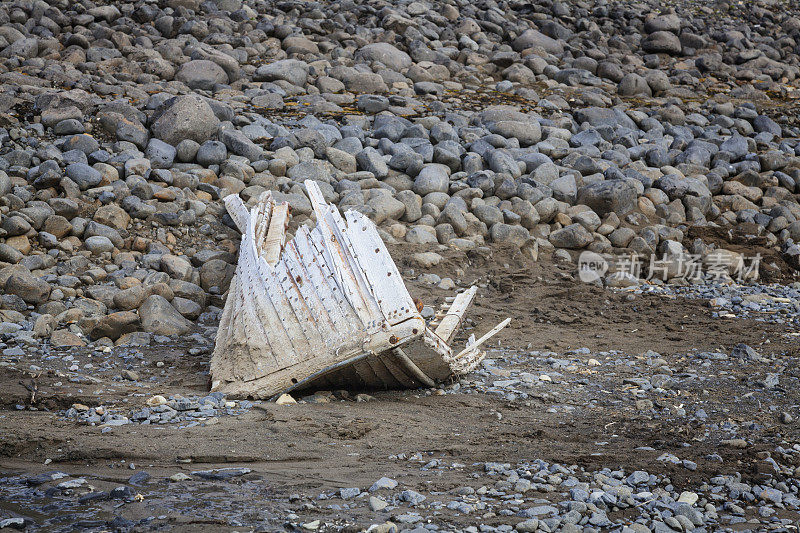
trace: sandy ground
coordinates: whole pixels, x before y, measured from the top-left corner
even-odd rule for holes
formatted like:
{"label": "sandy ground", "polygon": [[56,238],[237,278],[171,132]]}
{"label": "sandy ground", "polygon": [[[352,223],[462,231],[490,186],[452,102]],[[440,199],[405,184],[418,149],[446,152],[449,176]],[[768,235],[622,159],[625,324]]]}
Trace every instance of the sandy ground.
{"label": "sandy ground", "polygon": [[[206,393],[208,353],[188,356],[191,343],[144,348],[137,382],[118,380],[123,359],[108,355],[109,367],[92,373],[93,382],[70,383],[56,369],[64,366],[56,359],[33,380],[21,364],[0,369],[0,503],[0,518],[20,515],[49,528],[100,527],[117,517],[139,524],[136,529],[222,530],[281,529],[284,523],[320,520],[322,524],[350,524],[354,530],[392,518],[404,509],[374,512],[364,504],[317,497],[350,486],[364,490],[383,475],[397,480],[401,487],[447,501],[457,487],[487,485],[482,462],[522,463],[538,459],[593,470],[605,468],[668,474],[675,488],[697,486],[714,475],[738,472],[753,483],[763,479],[764,457],[780,443],[798,443],[798,424],[781,424],[776,415],[786,410],[797,415],[800,369],[795,363],[800,344],[787,326],[741,319],[714,319],[706,301],[609,291],[574,280],[574,265],[558,265],[545,258],[535,264],[506,249],[491,253],[452,253],[432,271],[464,285],[479,284],[479,296],[469,314],[479,334],[507,315],[514,319],[490,350],[491,369],[438,390],[372,392],[370,402],[338,401],[285,406],[262,402],[237,416],[224,416],[195,427],[127,425],[106,432],[59,416],[73,403],[131,410],[154,394],[200,396]],[[654,397],[654,411],[637,409],[635,387],[626,378],[660,373],[644,364],[646,350],[657,350],[682,385]],[[47,493],[48,484],[32,488],[28,477],[52,470],[85,477],[96,491],[129,485],[135,498],[78,503],[89,488]],[[522,398],[490,390],[493,381],[512,373],[551,374]],[[763,361],[699,363],[695,352],[730,352],[737,343],[747,343],[766,357]],[[170,483],[170,475],[227,467],[245,467],[251,472],[225,481],[196,479]],[[444,508],[441,521],[452,526],[516,523],[521,518],[498,516],[466,516]],[[410,281],[411,292],[428,304],[439,304],[449,292]],[[747,434],[747,445],[741,448],[720,443],[732,435],[722,430],[727,422]],[[696,471],[656,460],[665,452],[696,463]],[[758,386],[760,377],[780,371],[780,386],[771,389]],[[541,353],[549,351],[572,362],[556,371]],[[402,271],[409,268],[410,248],[392,249]],[[671,414],[678,407],[690,414],[703,407],[709,420]],[[142,485],[130,485],[127,478],[143,470],[152,477]],[[35,404],[30,404],[30,389],[36,383]],[[432,460],[439,460],[439,467],[424,467]],[[706,459],[717,453],[723,462]],[[34,405],[38,411],[16,407]]]}

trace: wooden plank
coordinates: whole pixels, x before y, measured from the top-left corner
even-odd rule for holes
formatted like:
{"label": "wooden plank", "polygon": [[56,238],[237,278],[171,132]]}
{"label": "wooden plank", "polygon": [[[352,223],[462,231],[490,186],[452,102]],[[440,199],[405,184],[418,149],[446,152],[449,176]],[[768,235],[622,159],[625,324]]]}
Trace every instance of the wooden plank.
{"label": "wooden plank", "polygon": [[[292,271],[301,270],[307,287],[304,295],[307,301],[314,301],[316,306],[321,307],[319,314],[325,322],[325,328],[332,340],[339,342],[346,342],[353,339],[359,331],[357,317],[352,313],[348,318],[337,300],[329,283],[320,267],[320,261],[315,257],[310,258],[307,252],[308,240],[308,233],[306,229],[306,232],[298,231],[298,235],[286,247],[284,253],[284,260],[290,263]],[[301,249],[307,250],[305,254],[301,253]],[[337,291],[339,287],[334,287]]]}
{"label": "wooden plank", "polygon": [[255,306],[268,313],[268,317],[265,321],[265,330],[270,337],[281,344],[282,349],[275,352],[278,362],[278,369],[302,361],[301,354],[307,349],[308,345],[298,333],[299,326],[291,313],[291,309],[283,294],[282,289],[277,283],[274,273],[274,269],[253,251],[252,262],[247,270],[250,276],[250,285],[253,289],[249,296],[254,300]]}
{"label": "wooden plank", "polygon": [[344,215],[348,222],[345,232],[351,254],[357,263],[385,319],[392,323],[397,323],[418,312],[395,264],[388,252],[373,223],[360,213],[353,211],[349,211]]}
{"label": "wooden plank", "polygon": [[[318,233],[311,231],[307,243],[301,240],[296,242],[298,246],[298,250],[303,258],[306,265],[313,265],[312,272],[319,270],[319,275],[327,288],[324,294],[331,308],[338,311],[336,315],[342,314],[340,320],[345,320],[349,326],[358,331],[364,331],[364,326],[355,310],[345,296],[342,288],[338,283],[331,264],[326,258],[330,254],[318,252],[319,248],[317,240],[321,237]],[[309,262],[307,257],[312,257]]]}
{"label": "wooden plank", "polygon": [[285,243],[285,235],[288,224],[289,204],[285,202],[274,206],[269,224],[269,228],[264,243],[264,248],[262,255],[268,264],[275,265],[279,259]]}
{"label": "wooden plank", "polygon": [[[294,358],[286,362],[284,366],[288,366],[314,356],[314,350],[308,338],[304,327],[296,315],[288,298],[277,276],[270,276],[264,278],[266,290],[275,307],[278,316],[294,349]],[[261,263],[266,265],[266,262],[262,260]]]}
{"label": "wooden plank", "polygon": [[326,250],[332,261],[331,266],[344,295],[355,310],[364,326],[370,332],[378,331],[382,324],[382,315],[377,304],[368,292],[368,288],[358,267],[350,256],[344,241],[345,237],[339,226],[341,218],[335,206],[327,206],[318,185],[312,180],[305,180],[305,184],[315,213],[317,217],[317,227],[321,233],[320,243]]}
{"label": "wooden plank", "polygon": [[396,385],[400,383],[393,375],[388,368],[380,358],[374,355],[371,355],[359,362],[367,366],[375,374],[375,380],[371,382],[365,382],[365,386],[377,389],[388,389],[396,387]]}
{"label": "wooden plank", "polygon": [[249,218],[247,209],[238,194],[232,194],[225,197],[223,201],[229,214],[241,233],[245,233],[246,228]]}
{"label": "wooden plank", "polygon": [[253,238],[253,243],[255,247],[257,255],[263,255],[263,250],[264,238],[270,222],[274,205],[270,195],[270,200],[256,204],[251,211],[251,220],[254,225]]}
{"label": "wooden plank", "polygon": [[446,343],[450,343],[460,327],[463,316],[475,297],[477,290],[477,286],[471,286],[468,290],[458,294],[447,312],[433,332],[438,336]]}
{"label": "wooden plank", "polygon": [[343,260],[347,280],[352,282],[351,286],[357,298],[361,301],[370,319],[365,322],[368,330],[377,331],[382,325],[384,318],[381,310],[367,280],[363,269],[359,264],[352,250],[352,245],[347,231],[347,225],[335,206],[330,206],[326,221],[331,229],[333,236],[333,243]]}
{"label": "wooden plank", "polygon": [[375,358],[383,364],[393,377],[402,387],[409,388],[414,388],[420,385],[411,377],[407,374],[403,366],[398,363],[397,359],[392,356],[389,352],[383,352],[383,353],[368,357],[367,360]]}
{"label": "wooden plank", "polygon": [[391,352],[397,359],[406,372],[408,373],[422,385],[433,387],[435,386],[435,382],[420,369],[407,355],[402,348],[399,347],[392,350]]}
{"label": "wooden plank", "polygon": [[[261,358],[264,363],[268,362],[277,367],[281,364],[278,355],[292,352],[292,347],[282,327],[278,316],[273,304],[266,296],[264,285],[263,274],[257,266],[258,261],[251,243],[239,250],[241,263],[238,269],[238,276],[242,285],[238,292],[239,301],[235,303],[240,310],[247,311],[251,310],[260,325],[260,335],[256,337],[244,337],[247,341],[260,349]],[[269,272],[270,277],[273,272]]]}
{"label": "wooden plank", "polygon": [[294,260],[291,254],[284,254],[284,256],[276,269],[276,273],[280,282],[305,333],[311,345],[315,347],[315,354],[326,350],[335,351],[337,343],[333,333],[333,325],[324,307],[316,296],[317,288],[312,286],[301,266]]}
{"label": "wooden plank", "polygon": [[500,331],[506,327],[511,320],[511,318],[506,318],[492,329],[476,341],[451,358],[455,361],[467,355],[471,352],[475,352],[486,342]]}

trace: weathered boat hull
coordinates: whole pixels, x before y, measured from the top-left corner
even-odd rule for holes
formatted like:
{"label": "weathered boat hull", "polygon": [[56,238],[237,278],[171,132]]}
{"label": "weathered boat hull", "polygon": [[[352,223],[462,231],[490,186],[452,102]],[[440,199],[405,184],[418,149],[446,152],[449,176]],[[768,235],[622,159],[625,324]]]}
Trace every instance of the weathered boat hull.
{"label": "weathered boat hull", "polygon": [[316,228],[300,227],[291,241],[285,244],[285,231],[288,221],[288,205],[276,204],[268,191],[249,211],[236,194],[224,199],[229,212],[242,234],[237,271],[230,287],[220,323],[211,364],[212,388],[234,397],[264,398],[299,388],[400,388],[430,386],[456,373],[467,371],[478,364],[484,355],[476,347],[454,356],[449,345],[475,292],[474,288],[458,296],[436,331],[428,329],[372,221],[352,210],[341,216],[335,206],[326,204],[315,181],[305,182],[317,220]]}

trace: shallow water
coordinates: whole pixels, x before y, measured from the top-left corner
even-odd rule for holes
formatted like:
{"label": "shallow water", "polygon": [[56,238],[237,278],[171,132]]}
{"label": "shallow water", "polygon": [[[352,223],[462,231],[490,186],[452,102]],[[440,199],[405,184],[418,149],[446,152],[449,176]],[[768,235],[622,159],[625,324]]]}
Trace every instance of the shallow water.
{"label": "shallow water", "polygon": [[[28,531],[43,530],[58,532],[161,529],[180,524],[205,524],[211,526],[274,528],[284,521],[278,516],[287,514],[274,509],[274,492],[256,473],[227,480],[203,481],[194,476],[188,481],[172,482],[165,479],[151,481],[145,486],[124,485],[89,476],[68,476],[34,486],[37,477],[20,473],[0,473],[0,515],[24,518]],[[61,482],[83,478],[87,482],[76,488],[58,488]]]}

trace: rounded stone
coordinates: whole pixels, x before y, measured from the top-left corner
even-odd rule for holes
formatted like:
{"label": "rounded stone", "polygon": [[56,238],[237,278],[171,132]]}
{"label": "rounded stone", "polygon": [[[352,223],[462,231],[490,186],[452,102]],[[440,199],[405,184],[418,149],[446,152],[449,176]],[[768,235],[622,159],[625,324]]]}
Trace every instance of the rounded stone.
{"label": "rounded stone", "polygon": [[97,235],[96,236],[92,236],[86,239],[84,243],[86,248],[95,255],[99,255],[100,253],[113,251],[114,245],[108,237]]}

